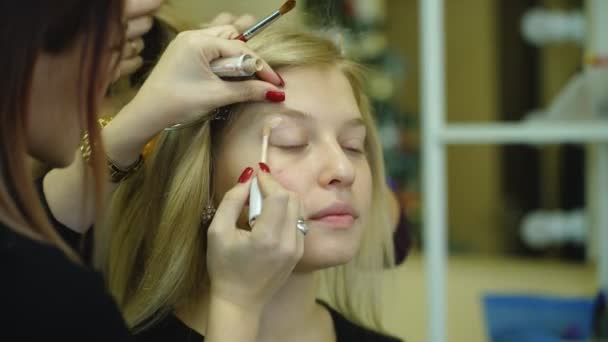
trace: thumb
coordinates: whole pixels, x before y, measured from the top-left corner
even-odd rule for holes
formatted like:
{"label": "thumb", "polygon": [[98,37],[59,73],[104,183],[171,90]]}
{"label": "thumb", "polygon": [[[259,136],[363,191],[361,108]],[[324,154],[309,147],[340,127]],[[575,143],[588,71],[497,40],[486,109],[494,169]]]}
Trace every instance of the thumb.
{"label": "thumb", "polygon": [[236,226],[236,223],[249,196],[249,190],[254,171],[252,168],[248,167],[242,173],[238,183],[232,188],[226,192],[218,207],[209,230],[222,231],[232,229]]}
{"label": "thumb", "polygon": [[[279,89],[267,82],[256,80],[249,80],[245,81],[222,81],[219,87],[214,93],[214,100],[218,102],[214,104],[217,108],[235,103],[255,101],[268,101],[278,103],[285,101],[285,92]],[[208,86],[206,86],[205,92],[208,92]]]}

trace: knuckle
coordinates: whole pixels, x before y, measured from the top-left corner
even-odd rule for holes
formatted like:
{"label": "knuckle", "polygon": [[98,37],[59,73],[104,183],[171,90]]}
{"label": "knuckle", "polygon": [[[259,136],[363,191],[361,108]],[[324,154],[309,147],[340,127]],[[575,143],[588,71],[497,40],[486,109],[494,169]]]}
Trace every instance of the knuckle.
{"label": "knuckle", "polygon": [[188,47],[196,47],[198,46],[198,42],[200,38],[196,31],[192,31],[188,30],[190,31],[183,31],[177,34],[174,40],[174,41],[184,45]]}
{"label": "knuckle", "polygon": [[225,33],[229,36],[235,36],[239,34],[239,30],[235,27],[232,25],[230,25],[230,26],[226,28]]}
{"label": "knuckle", "polygon": [[242,15],[239,19],[241,21],[249,23],[250,22],[255,22],[256,20],[256,19],[253,15],[249,14],[244,14],[246,15]]}
{"label": "knuckle", "polygon": [[264,237],[266,238],[261,239],[260,245],[263,250],[268,251],[275,251],[280,247],[280,243],[279,240],[273,237],[269,234],[271,236]]}
{"label": "knuckle", "polygon": [[174,40],[177,42],[180,42],[187,41],[189,36],[191,36],[192,33],[189,31],[182,31],[178,33],[177,34]]}
{"label": "knuckle", "polygon": [[240,40],[236,40],[232,41],[232,42],[241,49],[244,50],[249,50],[248,47],[246,43]]}
{"label": "knuckle", "polygon": [[221,19],[226,21],[231,22],[235,20],[235,15],[229,12],[225,11],[223,12],[222,12],[216,16],[217,19]]}
{"label": "knuckle", "polygon": [[223,197],[223,201],[237,200],[236,199],[238,198],[238,189],[236,188],[232,188],[225,192],[225,193]]}
{"label": "knuckle", "polygon": [[264,251],[276,251],[280,246],[280,241],[274,234],[266,233],[258,236],[257,247],[260,249]]}
{"label": "knuckle", "polygon": [[244,86],[241,91],[241,96],[245,99],[251,99],[255,97],[257,93],[256,88],[250,85],[246,85],[248,86]]}
{"label": "knuckle", "polygon": [[286,259],[292,262],[299,260],[298,253],[299,255],[297,248],[294,246],[287,246],[282,249],[282,256]]}

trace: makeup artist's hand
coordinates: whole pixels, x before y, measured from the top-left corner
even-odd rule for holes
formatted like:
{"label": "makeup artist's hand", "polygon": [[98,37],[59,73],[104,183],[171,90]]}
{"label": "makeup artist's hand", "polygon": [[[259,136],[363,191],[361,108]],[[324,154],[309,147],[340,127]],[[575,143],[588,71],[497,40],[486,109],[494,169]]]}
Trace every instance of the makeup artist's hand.
{"label": "makeup artist's hand", "polygon": [[140,54],[144,47],[143,36],[152,28],[153,20],[152,15],[162,4],[165,0],[127,0],[125,4],[125,15],[127,19],[127,23],[126,42],[123,48],[122,57],[116,72],[115,79],[132,74],[142,66],[143,62]]}
{"label": "makeup artist's hand", "polygon": [[231,104],[249,101],[265,101],[282,102],[286,94],[279,88],[283,83],[279,75],[273,71],[267,63],[263,61],[263,69],[256,73],[259,80],[235,81],[223,81],[211,71],[210,62],[220,57],[239,56],[243,54],[257,55],[244,42],[217,37],[229,32],[235,32],[231,26],[219,26],[207,29],[182,32],[170,43],[153,70],[130,103],[125,106],[104,130],[104,137],[120,148],[111,148],[106,142],[106,151],[113,161],[122,165],[129,165],[137,159],[146,143],[165,128],[180,123],[190,122],[210,113],[217,108]]}
{"label": "makeup artist's hand", "polygon": [[263,69],[256,74],[260,80],[251,80],[234,82],[222,80],[211,71],[210,62],[218,58],[236,56],[244,54],[257,55],[243,42],[216,37],[226,31],[226,27],[219,26],[203,30],[186,31],[181,33],[170,43],[157,64],[129,106],[135,105],[142,109],[150,120],[158,120],[165,127],[194,120],[215,109],[230,104],[248,101],[282,101],[283,94],[278,87],[282,84],[282,80],[270,67],[267,63],[263,62]]}
{"label": "makeup artist's hand", "polygon": [[251,231],[240,229],[236,223],[248,198],[253,170],[249,168],[244,171],[237,185],[226,193],[208,230],[207,253],[207,264],[211,285],[211,297],[223,303],[227,302],[254,314],[260,312],[275,293],[285,282],[302,256],[304,236],[295,226],[300,213],[300,201],[297,195],[286,190],[268,173],[257,171],[258,182],[264,198],[263,210]]}

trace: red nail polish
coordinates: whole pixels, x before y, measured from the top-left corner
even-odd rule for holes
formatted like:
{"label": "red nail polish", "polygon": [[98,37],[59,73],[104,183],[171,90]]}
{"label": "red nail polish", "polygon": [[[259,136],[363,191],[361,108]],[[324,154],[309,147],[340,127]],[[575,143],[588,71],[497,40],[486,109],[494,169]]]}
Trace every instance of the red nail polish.
{"label": "red nail polish", "polygon": [[240,183],[245,183],[250,179],[253,174],[254,170],[250,167],[247,167],[242,173],[239,178],[238,181]]}
{"label": "red nail polish", "polygon": [[283,79],[280,74],[277,73],[278,78],[280,79],[280,83],[279,85],[280,87],[284,87],[285,85],[285,83]]}
{"label": "red nail polish", "polygon": [[271,173],[269,166],[265,163],[261,162],[259,164],[260,169],[264,172],[267,173]]}
{"label": "red nail polish", "polygon": [[285,92],[281,91],[269,90],[271,91],[267,91],[266,95],[266,99],[269,101],[274,102],[284,102],[285,100]]}
{"label": "red nail polish", "polygon": [[248,42],[247,41],[246,37],[242,34],[239,35],[239,36],[234,39],[239,40],[240,40],[244,42]]}

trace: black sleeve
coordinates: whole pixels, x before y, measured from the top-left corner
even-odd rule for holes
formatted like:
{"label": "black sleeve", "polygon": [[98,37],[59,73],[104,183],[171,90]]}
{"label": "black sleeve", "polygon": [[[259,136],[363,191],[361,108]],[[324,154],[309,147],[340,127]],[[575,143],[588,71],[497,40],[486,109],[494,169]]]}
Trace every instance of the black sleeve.
{"label": "black sleeve", "polygon": [[45,175],[35,180],[35,186],[41,203],[48,217],[51,224],[56,231],[72,249],[79,253],[85,263],[90,264],[92,258],[93,240],[93,227],[87,230],[87,233],[81,234],[68,227],[56,219],[51,210],[43,190],[43,181],[46,174]]}
{"label": "black sleeve", "polygon": [[106,291],[100,274],[69,261],[65,255],[56,248],[43,243],[37,242],[4,229],[4,233],[0,235],[0,301],[0,320],[2,328],[0,332],[1,341],[131,341],[131,336],[113,299]]}

